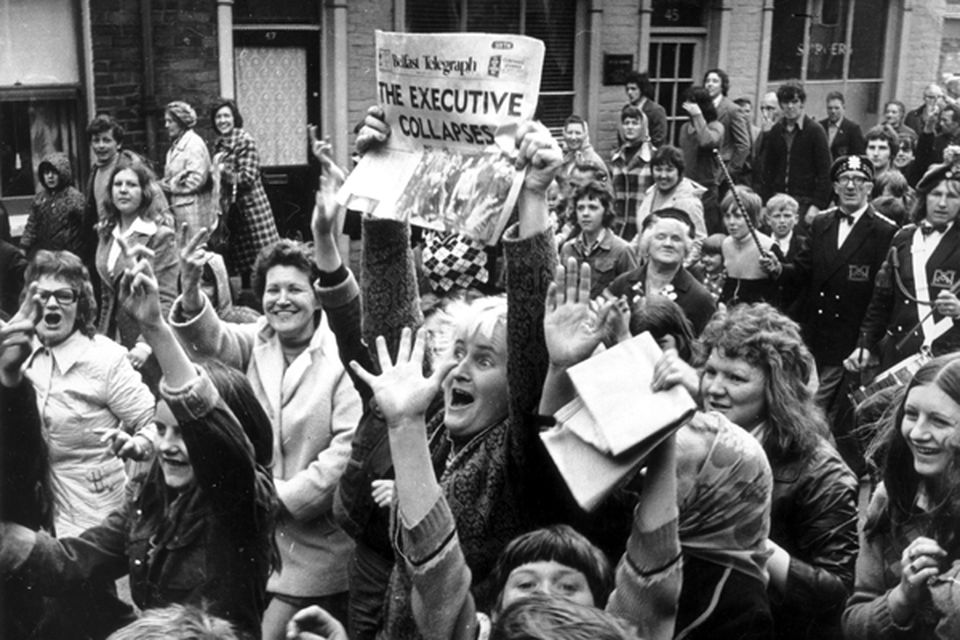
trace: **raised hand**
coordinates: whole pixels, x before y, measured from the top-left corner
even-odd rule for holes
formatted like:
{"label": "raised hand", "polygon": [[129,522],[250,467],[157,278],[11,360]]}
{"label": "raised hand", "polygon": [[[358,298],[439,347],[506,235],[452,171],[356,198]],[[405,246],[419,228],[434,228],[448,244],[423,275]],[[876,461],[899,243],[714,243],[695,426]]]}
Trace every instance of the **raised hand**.
{"label": "raised hand", "polygon": [[311,152],[321,165],[322,174],[327,174],[337,185],[342,184],[346,176],[342,168],[337,165],[332,156],[332,146],[328,137],[321,140],[317,134],[317,127],[314,125],[308,125],[308,135],[310,143]]}
{"label": "raised hand", "polygon": [[456,363],[450,360],[442,361],[428,378],[423,377],[423,358],[427,334],[423,328],[418,331],[414,342],[410,328],[404,328],[401,334],[396,361],[391,358],[384,337],[379,335],[376,340],[377,355],[382,373],[378,376],[367,371],[353,360],[350,365],[356,375],[372,389],[379,408],[390,427],[398,426],[407,420],[423,416],[440,388],[441,381]]}
{"label": "raised hand", "polygon": [[185,223],[181,226],[180,233],[179,246],[181,247],[180,262],[181,286],[183,290],[192,289],[199,291],[204,267],[214,254],[207,250],[207,243],[211,234],[207,228],[202,228],[190,239],[189,234],[189,225]]}
{"label": "raised hand", "polygon": [[591,270],[589,264],[584,263],[578,268],[575,258],[569,258],[565,267],[559,266],[556,273],[556,279],[548,288],[544,321],[545,339],[551,365],[558,368],[567,368],[588,358],[602,341],[606,333],[604,324],[616,300],[605,300],[596,312],[591,308],[590,293]]}
{"label": "raised hand", "polygon": [[342,218],[343,208],[336,201],[336,192],[339,185],[336,179],[322,172],[319,179],[319,186],[315,198],[315,205],[311,220],[311,228],[315,241],[319,237],[338,235],[342,226]]}
{"label": "raised hand", "polygon": [[153,271],[152,265],[153,251],[147,247],[141,245],[130,247],[124,244],[124,252],[135,261],[133,266],[126,269],[121,280],[121,298],[124,309],[137,320],[143,330],[163,325],[163,320],[159,296],[159,286]]}
{"label": "raised hand", "polygon": [[563,155],[559,145],[544,125],[534,121],[529,121],[521,124],[518,129],[516,137],[519,154],[515,164],[518,170],[526,169],[527,173],[524,180],[524,189],[544,194],[547,188],[554,178],[563,161]]}
{"label": "raised hand", "polygon": [[42,310],[43,304],[37,293],[38,288],[36,282],[31,282],[28,286],[27,291],[24,295],[19,308],[10,321],[11,325],[16,324],[22,321],[27,321],[34,326],[39,322],[42,315]]}
{"label": "raised hand", "polygon": [[385,143],[389,137],[390,133],[390,126],[386,123],[384,111],[379,105],[369,107],[365,116],[362,127],[357,136],[355,144],[356,150],[362,154],[372,149],[379,147]]}
{"label": "raised hand", "polygon": [[0,326],[0,384],[9,388],[17,387],[22,380],[22,366],[32,351],[35,328],[35,319],[21,317],[19,312],[10,323]]}

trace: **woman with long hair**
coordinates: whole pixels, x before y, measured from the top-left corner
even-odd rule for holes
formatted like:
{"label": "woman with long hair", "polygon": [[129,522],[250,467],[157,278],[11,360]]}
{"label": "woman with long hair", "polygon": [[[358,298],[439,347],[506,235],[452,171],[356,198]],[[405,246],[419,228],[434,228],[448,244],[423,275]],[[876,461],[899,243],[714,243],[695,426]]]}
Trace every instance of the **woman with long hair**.
{"label": "woman with long hair", "polygon": [[165,208],[165,200],[153,172],[142,158],[130,151],[123,151],[110,177],[108,198],[104,205],[105,217],[100,225],[95,263],[101,282],[100,314],[97,330],[128,349],[131,362],[154,392],[160,376],[158,364],[149,346],[141,336],[139,324],[123,307],[119,299],[119,286],[124,270],[133,265],[121,247],[123,242],[131,246],[143,245],[153,252],[152,261],[164,315],[168,314],[177,293],[179,272],[179,259],[172,220]]}
{"label": "woman with long hair", "polygon": [[699,394],[704,406],[717,411],[755,436],[766,451],[774,476],[769,547],[770,598],[777,638],[839,638],[839,616],[852,582],[852,572],[857,552],[856,525],[857,480],[830,443],[828,427],[821,411],[815,406],[809,382],[814,362],[802,339],[798,325],[768,304],[741,305],[714,317],[701,336],[706,359],[701,368]]}
{"label": "woman with long hair", "polygon": [[770,575],[769,594],[777,638],[840,638],[839,617],[851,586],[857,550],[857,480],[831,444],[825,418],[815,404],[809,383],[814,362],[801,336],[799,326],[768,304],[740,305],[713,318],[702,334],[703,362],[698,373],[676,359],[662,366],[661,382],[666,386],[682,383],[708,410],[718,412],[756,437],[767,454],[774,477],[767,569]]}
{"label": "woman with long hair", "polygon": [[956,589],[956,570],[949,569],[960,557],[960,501],[957,496],[960,477],[957,433],[960,422],[960,357],[953,354],[937,358],[923,365],[911,379],[893,420],[880,436],[887,447],[882,482],[870,502],[860,540],[860,554],[857,561],[855,590],[843,615],[843,630],[846,638],[853,640],[870,638],[907,637],[918,639],[956,637],[958,609],[953,605],[943,606],[942,599]]}
{"label": "woman with long hair", "polygon": [[[266,605],[265,580],[278,561],[272,533],[277,500],[269,472],[256,461],[267,453],[255,451],[252,441],[262,446],[264,431],[269,429],[265,412],[233,411],[221,398],[210,377],[192,364],[163,317],[158,283],[146,258],[146,249],[130,249],[132,267],[124,272],[122,285],[125,311],[139,322],[143,336],[155,350],[164,376],[154,418],[157,428],[156,457],[131,497],[99,523],[74,537],[58,538],[13,523],[0,523],[0,573],[20,578],[36,592],[52,596],[74,593],[85,588],[91,578],[115,580],[129,574],[132,600],[141,609],[177,604],[193,604],[228,620],[249,637],[259,638],[260,618]],[[129,621],[116,618],[113,629]]]}

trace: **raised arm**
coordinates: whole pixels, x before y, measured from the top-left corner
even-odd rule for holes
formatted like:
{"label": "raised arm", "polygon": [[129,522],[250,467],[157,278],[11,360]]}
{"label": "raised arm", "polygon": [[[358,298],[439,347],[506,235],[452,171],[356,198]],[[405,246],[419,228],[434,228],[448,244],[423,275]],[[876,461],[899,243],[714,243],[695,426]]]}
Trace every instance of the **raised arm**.
{"label": "raised arm", "polygon": [[643,493],[634,511],[633,523],[625,553],[617,568],[615,589],[608,600],[606,610],[630,622],[636,627],[639,637],[652,640],[668,640],[673,637],[682,581],[682,558],[678,529],[676,436],[674,432],[648,458]]}
{"label": "raised arm", "polygon": [[179,265],[182,293],[175,301],[168,317],[177,337],[192,358],[209,357],[216,358],[240,370],[245,370],[250,360],[256,334],[260,327],[259,323],[240,325],[224,322],[217,315],[213,306],[200,289],[200,285],[203,267],[212,254],[205,247],[211,233],[203,227],[191,239],[188,224],[181,226]]}
{"label": "raised arm", "polygon": [[374,390],[377,403],[387,423],[392,457],[396,474],[399,528],[398,551],[408,568],[413,584],[412,608],[420,633],[429,640],[474,639],[476,630],[475,606],[470,590],[471,576],[458,541],[453,517],[433,470],[426,431],[425,414],[443,379],[455,362],[448,361],[426,378],[422,374],[425,334],[420,329],[414,342],[410,329],[403,329],[395,362],[388,354],[386,341],[380,336],[376,340],[381,375],[375,376],[353,362],[354,371]]}
{"label": "raised arm", "polygon": [[149,250],[135,246],[130,251],[139,257],[132,268],[125,272],[121,283],[126,310],[138,320],[143,335],[156,354],[163,375],[161,394],[180,424],[198,482],[223,512],[241,516],[236,524],[250,524],[242,520],[242,515],[252,513],[255,489],[255,466],[252,447],[237,419],[222,402],[210,379],[199,372],[177,340],[173,331],[164,319],[161,309],[158,286],[150,262],[142,257]]}

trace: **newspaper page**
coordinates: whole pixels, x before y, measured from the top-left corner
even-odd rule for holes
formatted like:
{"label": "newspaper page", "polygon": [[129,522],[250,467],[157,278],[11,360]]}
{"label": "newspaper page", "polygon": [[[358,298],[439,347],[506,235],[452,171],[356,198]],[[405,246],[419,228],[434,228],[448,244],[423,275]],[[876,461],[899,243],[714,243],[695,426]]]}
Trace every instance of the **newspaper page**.
{"label": "newspaper page", "polygon": [[537,104],[545,45],[537,39],[516,35],[467,33],[445,34],[409,34],[376,31],[378,99],[392,132],[385,147],[366,153],[341,189],[338,200],[348,206],[387,219],[407,219],[412,224],[439,230],[462,232],[489,245],[496,244],[509,218],[522,185],[523,172],[515,170],[515,136],[518,125],[534,116]]}

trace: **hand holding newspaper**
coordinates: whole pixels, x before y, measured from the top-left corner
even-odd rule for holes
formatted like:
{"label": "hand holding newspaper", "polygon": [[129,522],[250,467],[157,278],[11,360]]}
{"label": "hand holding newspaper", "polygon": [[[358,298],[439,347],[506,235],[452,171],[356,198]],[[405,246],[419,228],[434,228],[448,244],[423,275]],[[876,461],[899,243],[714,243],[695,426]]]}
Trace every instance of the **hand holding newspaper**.
{"label": "hand holding newspaper", "polygon": [[645,332],[570,368],[568,372],[578,396],[554,414],[558,425],[541,433],[541,439],[577,502],[585,509],[592,510],[642,464],[643,460],[671,433],[688,421],[697,409],[694,400],[681,385],[656,393],[651,388],[654,366],[663,353],[650,334]]}
{"label": "hand holding newspaper", "polygon": [[537,39],[514,35],[482,34],[405,34],[376,31],[378,98],[392,131],[385,147],[366,153],[337,196],[341,203],[382,218],[409,219],[410,223],[434,229],[461,232],[490,245],[497,243],[509,218],[522,185],[523,174],[514,167],[516,129],[522,121],[532,119],[536,109],[545,45]]}

